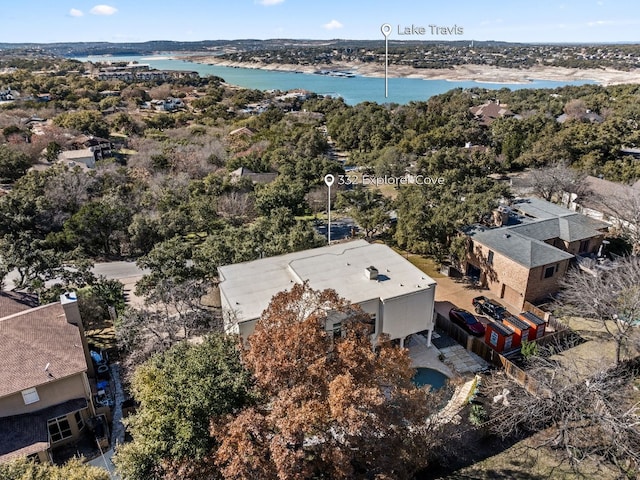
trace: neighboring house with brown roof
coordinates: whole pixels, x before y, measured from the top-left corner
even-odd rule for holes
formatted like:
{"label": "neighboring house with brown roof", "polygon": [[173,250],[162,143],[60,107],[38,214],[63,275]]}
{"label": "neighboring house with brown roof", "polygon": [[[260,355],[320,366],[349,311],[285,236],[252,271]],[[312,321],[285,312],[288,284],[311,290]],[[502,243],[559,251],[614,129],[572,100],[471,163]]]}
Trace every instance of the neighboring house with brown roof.
{"label": "neighboring house with brown roof", "polygon": [[466,263],[466,274],[475,277],[494,294],[516,309],[522,309],[525,302],[535,302],[543,300],[559,290],[561,281],[574,258],[596,253],[602,243],[608,224],[568,210],[557,205],[535,198],[527,198],[514,201],[510,208],[509,220],[506,227],[494,228],[474,225],[465,231],[470,241]]}
{"label": "neighboring house with brown roof", "polygon": [[487,103],[477,106],[471,107],[469,110],[480,123],[487,126],[497,119],[504,117],[511,117],[515,115],[508,109],[508,104],[501,104],[499,99],[494,101],[488,101]]}
{"label": "neighboring house with brown roof", "polygon": [[251,137],[255,135],[255,133],[252,129],[243,126],[243,127],[238,128],[228,133],[229,137],[242,136],[244,136]]}
{"label": "neighboring house with brown roof", "polygon": [[37,298],[28,294],[26,294],[10,291],[0,291],[0,319],[28,309],[34,308],[38,305]]}
{"label": "neighboring house with brown roof", "polygon": [[640,232],[637,228],[640,224],[640,181],[632,185],[627,185],[591,176],[587,176],[584,181],[587,194],[580,196],[574,193],[563,193],[563,202],[570,210],[579,212],[592,218],[609,222],[617,232],[622,232],[633,245],[635,251],[640,253]]}
{"label": "neighboring house with brown roof", "polygon": [[75,294],[62,295],[60,302],[33,308],[3,294],[0,298],[0,326],[0,433],[0,462],[5,462],[17,457],[29,456],[44,462],[50,462],[50,449],[77,439],[91,417],[95,416],[89,377],[94,377],[94,370],[84,332]]}

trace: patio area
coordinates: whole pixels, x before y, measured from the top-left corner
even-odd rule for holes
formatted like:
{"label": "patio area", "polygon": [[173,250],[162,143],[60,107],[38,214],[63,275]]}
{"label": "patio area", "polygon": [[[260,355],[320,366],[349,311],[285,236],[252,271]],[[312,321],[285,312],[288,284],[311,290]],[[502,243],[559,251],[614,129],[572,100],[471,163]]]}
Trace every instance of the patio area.
{"label": "patio area", "polygon": [[[489,368],[489,364],[477,355],[467,350],[442,332],[437,331],[433,333],[432,341],[432,345],[428,348],[426,338],[420,334],[412,335],[405,345],[409,350],[413,368],[430,368],[438,371],[446,375],[450,378],[458,376],[465,376],[483,371]],[[440,359],[442,354],[443,360]]]}

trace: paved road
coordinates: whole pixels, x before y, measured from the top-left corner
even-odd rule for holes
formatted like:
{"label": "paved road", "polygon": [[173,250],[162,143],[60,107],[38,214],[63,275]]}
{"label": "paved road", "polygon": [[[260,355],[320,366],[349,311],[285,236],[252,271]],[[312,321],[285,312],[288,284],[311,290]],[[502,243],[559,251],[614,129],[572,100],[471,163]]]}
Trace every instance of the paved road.
{"label": "paved road", "polygon": [[96,275],[102,275],[109,279],[117,279],[119,280],[134,277],[139,277],[150,271],[148,270],[143,270],[138,267],[134,261],[115,261],[113,262],[96,263],[94,266],[93,271]]}
{"label": "paved road", "polygon": [[[97,275],[102,275],[109,279],[116,279],[121,281],[125,286],[125,290],[130,285],[135,283],[141,276],[148,272],[148,270],[143,270],[138,267],[134,261],[115,261],[113,262],[108,262],[96,263],[92,270]],[[14,286],[13,280],[18,278],[18,271],[11,271],[5,278],[4,285],[4,290],[11,290]],[[52,280],[47,284],[53,284],[56,280]]]}
{"label": "paved road", "polygon": [[[354,220],[349,217],[345,217],[331,221],[331,240],[334,241],[340,240],[351,237],[353,228],[357,228]],[[321,235],[327,237],[327,223],[323,223],[316,226],[316,231]]]}

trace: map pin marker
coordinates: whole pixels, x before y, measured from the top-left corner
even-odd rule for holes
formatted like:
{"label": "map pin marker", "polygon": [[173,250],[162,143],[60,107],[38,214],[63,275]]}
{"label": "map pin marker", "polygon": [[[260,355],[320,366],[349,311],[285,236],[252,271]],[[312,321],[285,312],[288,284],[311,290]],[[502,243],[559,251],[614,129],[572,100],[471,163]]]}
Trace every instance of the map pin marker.
{"label": "map pin marker", "polygon": [[324,178],[325,184],[329,187],[331,187],[333,184],[335,180],[335,179],[334,175],[330,174],[326,174]]}
{"label": "map pin marker", "polygon": [[381,31],[385,38],[387,38],[390,34],[392,30],[392,28],[390,24],[386,23],[381,26]]}

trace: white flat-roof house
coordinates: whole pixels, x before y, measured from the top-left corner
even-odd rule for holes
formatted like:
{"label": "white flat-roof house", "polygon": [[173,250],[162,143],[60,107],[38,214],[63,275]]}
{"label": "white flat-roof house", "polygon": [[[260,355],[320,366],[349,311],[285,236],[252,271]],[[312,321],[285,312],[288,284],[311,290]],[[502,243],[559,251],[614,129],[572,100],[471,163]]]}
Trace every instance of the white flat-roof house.
{"label": "white flat-roof house", "polygon": [[219,267],[221,302],[225,314],[227,332],[240,334],[245,338],[251,335],[259,318],[275,294],[288,290],[296,283],[309,282],[310,287],[316,290],[332,289],[353,304],[357,304],[373,318],[375,326],[374,340],[382,333],[387,334],[391,340],[399,339],[401,346],[407,336],[427,330],[429,343],[434,326],[434,299],[436,282],[386,245],[369,243],[363,240],[349,242],[231,265]]}

